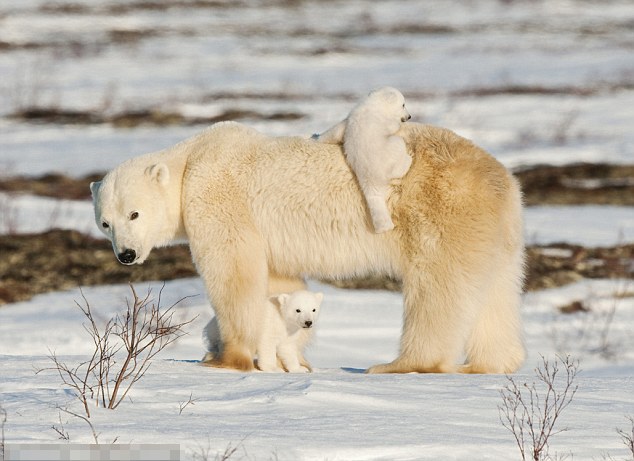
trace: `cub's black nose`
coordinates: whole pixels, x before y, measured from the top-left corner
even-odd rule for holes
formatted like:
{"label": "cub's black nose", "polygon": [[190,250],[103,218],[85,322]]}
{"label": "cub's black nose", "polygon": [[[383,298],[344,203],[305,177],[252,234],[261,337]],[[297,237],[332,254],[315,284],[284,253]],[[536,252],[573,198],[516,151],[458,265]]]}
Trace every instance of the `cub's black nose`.
{"label": "cub's black nose", "polygon": [[313,322],[311,321],[305,321],[305,328],[310,328],[312,326]]}
{"label": "cub's black nose", "polygon": [[117,256],[120,262],[124,264],[131,264],[136,258],[136,254],[135,250],[129,249],[127,249],[123,252],[118,254]]}

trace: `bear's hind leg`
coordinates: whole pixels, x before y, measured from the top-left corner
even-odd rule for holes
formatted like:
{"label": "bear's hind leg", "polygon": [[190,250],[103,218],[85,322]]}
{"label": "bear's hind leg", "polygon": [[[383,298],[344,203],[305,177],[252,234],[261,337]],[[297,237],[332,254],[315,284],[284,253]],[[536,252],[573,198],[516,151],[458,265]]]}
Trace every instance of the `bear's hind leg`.
{"label": "bear's hind leg", "polygon": [[522,261],[516,261],[515,266],[502,264],[498,265],[500,269],[495,273],[489,290],[476,319],[474,327],[468,339],[466,348],[467,362],[460,370],[465,373],[512,373],[518,370],[524,362],[525,356],[525,349],[523,344],[520,312],[522,271],[521,267]]}
{"label": "bear's hind leg", "polygon": [[475,305],[475,300],[470,297],[473,291],[460,271],[453,270],[444,257],[430,256],[426,263],[411,266],[403,281],[404,307],[403,330],[401,340],[399,357],[390,363],[369,367],[367,373],[453,373],[458,371],[458,365],[462,357],[469,328],[473,321]]}
{"label": "bear's hind leg", "polygon": [[340,144],[343,142],[345,130],[347,124],[347,120],[343,120],[327,130],[323,133],[314,135],[312,138],[318,141],[323,143],[334,144]]}
{"label": "bear's hind leg", "polygon": [[368,208],[372,221],[373,226],[375,233],[382,233],[394,229],[394,225],[387,205],[387,201],[389,190],[389,186],[379,187],[364,188],[364,192]]}

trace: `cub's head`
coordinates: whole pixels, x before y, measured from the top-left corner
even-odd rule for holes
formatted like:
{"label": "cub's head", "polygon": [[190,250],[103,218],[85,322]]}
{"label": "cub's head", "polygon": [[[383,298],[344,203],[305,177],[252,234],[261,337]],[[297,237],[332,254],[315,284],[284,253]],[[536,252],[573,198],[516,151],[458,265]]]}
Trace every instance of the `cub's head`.
{"label": "cub's head", "polygon": [[323,299],[323,294],[303,290],[299,290],[288,294],[280,294],[277,298],[282,316],[286,322],[288,331],[294,331],[301,328],[308,329],[313,327],[318,317],[321,303]]}
{"label": "cub's head", "polygon": [[383,87],[369,93],[368,97],[368,101],[372,101],[386,118],[390,120],[396,120],[403,123],[412,118],[405,106],[405,99],[401,92],[394,88],[390,87]]}
{"label": "cub's head", "polygon": [[170,181],[169,168],[163,164],[141,166],[135,158],[120,165],[105,176],[102,181],[90,183],[96,222],[98,227],[112,243],[114,253],[120,262],[127,265],[143,263],[153,247],[168,244],[170,239],[168,235],[174,224],[170,222],[168,210],[170,205],[167,201],[167,191]]}

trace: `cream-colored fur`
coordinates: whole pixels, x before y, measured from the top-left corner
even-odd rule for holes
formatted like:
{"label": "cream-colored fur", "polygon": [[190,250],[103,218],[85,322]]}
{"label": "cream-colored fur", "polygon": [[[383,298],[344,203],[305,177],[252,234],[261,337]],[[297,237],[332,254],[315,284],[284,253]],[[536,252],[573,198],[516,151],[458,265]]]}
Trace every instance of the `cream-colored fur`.
{"label": "cream-colored fur", "polygon": [[[145,258],[149,245],[157,246],[186,235],[192,256],[217,315],[224,351],[211,365],[252,370],[267,297],[272,292],[292,291],[302,286],[301,277],[348,277],[377,273],[397,277],[403,280],[404,314],[399,358],[388,364],[371,367],[368,372],[447,372],[508,373],[518,370],[524,359],[519,309],[523,272],[522,210],[520,187],[510,173],[485,151],[448,130],[412,123],[405,124],[400,132],[413,159],[409,172],[393,188],[387,204],[397,227],[390,233],[374,234],[361,191],[339,145],[320,143],[296,137],[268,137],[238,123],[220,123],[172,149],[139,157],[117,167],[92,187],[97,224],[107,221],[110,227],[104,230],[119,254],[125,245]],[[140,220],[146,234],[131,226]],[[130,221],[132,209],[140,212],[138,219]]]}
{"label": "cream-colored fur", "polygon": [[[270,297],[264,307],[263,321],[259,333],[260,337],[257,349],[257,363],[260,370],[270,372],[280,372],[285,370],[293,373],[311,372],[312,368],[304,357],[304,350],[312,338],[314,325],[318,317],[323,294],[303,290],[299,290],[289,294],[285,293]],[[202,362],[212,362],[223,354],[224,348],[217,319],[213,317],[206,326],[203,332],[207,350]]]}
{"label": "cream-colored fur", "polygon": [[375,232],[380,233],[391,230],[395,227],[386,203],[390,190],[390,181],[404,177],[411,165],[412,158],[408,155],[404,141],[397,133],[400,129],[402,124],[411,118],[405,107],[404,97],[397,89],[385,87],[372,92],[357,105],[343,121],[315,138],[321,142],[332,143],[343,143],[345,155],[357,178],[366,200]]}

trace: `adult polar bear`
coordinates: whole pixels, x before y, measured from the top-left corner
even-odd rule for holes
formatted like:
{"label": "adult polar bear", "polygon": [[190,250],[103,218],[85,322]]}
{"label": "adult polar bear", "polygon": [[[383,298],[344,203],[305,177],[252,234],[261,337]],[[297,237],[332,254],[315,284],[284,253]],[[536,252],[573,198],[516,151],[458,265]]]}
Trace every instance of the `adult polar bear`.
{"label": "adult polar bear", "polygon": [[218,319],[225,350],[215,365],[246,370],[251,370],[267,295],[304,288],[302,277],[341,277],[380,273],[403,280],[404,314],[399,357],[390,363],[371,367],[369,373],[444,372],[505,373],[517,371],[524,359],[519,309],[523,267],[522,208],[519,186],[507,170],[487,153],[449,130],[410,123],[400,131],[414,160],[409,171],[394,187],[388,203],[397,228],[384,234],[375,234],[360,188],[339,146],[295,137],[269,137],[235,122],[220,123],[171,148],[128,160],[107,174],[101,182],[91,184],[97,224],[111,240],[118,259],[125,264],[143,263],[152,248],[186,238]]}

